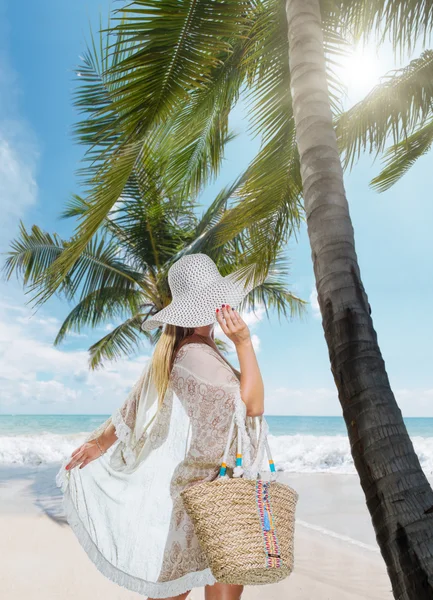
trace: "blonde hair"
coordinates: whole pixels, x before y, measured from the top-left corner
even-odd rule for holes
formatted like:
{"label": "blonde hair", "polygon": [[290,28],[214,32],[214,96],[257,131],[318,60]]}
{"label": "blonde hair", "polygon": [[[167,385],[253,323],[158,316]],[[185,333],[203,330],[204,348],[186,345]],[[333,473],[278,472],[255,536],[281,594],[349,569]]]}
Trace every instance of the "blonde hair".
{"label": "blonde hair", "polygon": [[167,389],[172,366],[176,351],[180,343],[187,337],[194,333],[194,328],[186,328],[174,325],[166,324],[162,333],[154,349],[149,374],[152,378],[158,394],[158,402],[160,406],[164,398],[165,393]]}

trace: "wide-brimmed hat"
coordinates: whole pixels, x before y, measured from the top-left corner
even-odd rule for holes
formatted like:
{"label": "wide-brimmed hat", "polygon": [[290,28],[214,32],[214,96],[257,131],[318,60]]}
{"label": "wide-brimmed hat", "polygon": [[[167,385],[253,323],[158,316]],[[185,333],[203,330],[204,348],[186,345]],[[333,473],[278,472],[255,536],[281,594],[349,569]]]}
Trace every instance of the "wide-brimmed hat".
{"label": "wide-brimmed hat", "polygon": [[172,265],[168,272],[168,281],[172,297],[171,303],[144,321],[141,326],[143,330],[149,330],[165,324],[170,324],[185,327],[199,327],[217,322],[215,309],[224,303],[236,308],[250,291],[257,285],[253,280],[250,269],[245,275],[245,269],[238,270],[226,276],[222,276],[213,260],[204,253],[196,253],[183,256]]}

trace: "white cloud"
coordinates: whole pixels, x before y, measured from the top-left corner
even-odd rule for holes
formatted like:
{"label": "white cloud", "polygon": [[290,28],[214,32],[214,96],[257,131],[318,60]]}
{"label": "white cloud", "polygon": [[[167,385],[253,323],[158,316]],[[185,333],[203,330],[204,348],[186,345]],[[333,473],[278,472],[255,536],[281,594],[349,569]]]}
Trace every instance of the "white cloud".
{"label": "white cloud", "polygon": [[263,305],[259,305],[255,311],[251,310],[241,314],[242,319],[244,320],[247,326],[251,328],[258,324],[262,321],[266,314],[265,308]]}
{"label": "white cloud", "polygon": [[[121,404],[140,374],[148,357],[142,355],[132,360],[121,360],[97,371],[90,371],[88,364],[88,353],[84,350],[67,351],[54,347],[50,341],[41,339],[37,329],[33,329],[16,319],[16,308],[8,309],[3,305],[0,310],[0,412],[19,412],[110,413]],[[52,318],[39,315],[37,321],[51,323]]]}
{"label": "white cloud", "polygon": [[61,326],[61,322],[57,318],[53,317],[37,317],[33,315],[29,312],[26,316],[17,317],[16,322],[24,325],[26,329],[30,329],[42,333],[51,337],[57,334]]}
{"label": "white cloud", "polygon": [[258,352],[260,347],[260,339],[256,334],[252,334],[251,337],[253,347],[256,352]]}
{"label": "white cloud", "polygon": [[[266,411],[268,414],[281,415],[300,415],[304,416],[311,415],[341,415],[341,409],[338,400],[336,389],[330,388],[309,388],[301,389],[295,388],[281,387],[269,392],[266,391]],[[265,391],[267,387],[265,383]]]}
{"label": "white cloud", "polygon": [[1,238],[1,247],[5,248],[18,229],[19,219],[23,217],[28,208],[36,202],[37,196],[37,186],[35,177],[38,155],[35,144],[30,138],[28,131],[20,121],[0,120],[0,127],[0,204],[2,208],[2,216],[0,232]]}

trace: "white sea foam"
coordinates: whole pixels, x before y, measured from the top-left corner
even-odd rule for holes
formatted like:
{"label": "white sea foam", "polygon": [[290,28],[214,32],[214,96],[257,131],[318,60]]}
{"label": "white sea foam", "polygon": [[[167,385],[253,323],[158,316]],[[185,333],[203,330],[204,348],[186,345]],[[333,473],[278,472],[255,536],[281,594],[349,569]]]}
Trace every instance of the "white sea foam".
{"label": "white sea foam", "polygon": [[[344,436],[318,436],[297,434],[289,436],[269,436],[270,446],[277,469],[289,472],[308,473],[326,472],[344,474],[354,474],[355,470],[351,456],[348,438]],[[33,435],[0,436],[0,464],[35,465],[58,463],[68,456],[78,446],[85,440],[87,433],[68,434],[41,433]],[[412,440],[424,471],[430,476],[433,472],[433,437],[413,437]]]}
{"label": "white sea foam", "polygon": [[[300,435],[289,436],[269,436],[269,442],[277,469],[292,472],[307,473],[326,472],[344,474],[356,474],[355,468],[352,460],[348,438],[344,436],[324,436]],[[412,441],[421,463],[423,469],[428,476],[433,473],[433,438],[413,437]]]}
{"label": "white sea foam", "polygon": [[85,441],[86,433],[81,433],[70,435],[64,435],[49,433],[41,433],[43,434],[31,435],[0,436],[0,464],[31,465],[50,464],[63,461],[77,447]]}

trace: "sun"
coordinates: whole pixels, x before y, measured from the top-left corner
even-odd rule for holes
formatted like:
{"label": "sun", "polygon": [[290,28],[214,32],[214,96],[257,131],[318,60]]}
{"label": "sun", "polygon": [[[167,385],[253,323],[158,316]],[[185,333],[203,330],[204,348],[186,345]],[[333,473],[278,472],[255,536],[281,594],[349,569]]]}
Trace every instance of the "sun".
{"label": "sun", "polygon": [[364,46],[365,47],[354,48],[354,50],[340,61],[341,66],[338,71],[342,81],[347,90],[349,100],[356,101],[365,96],[379,81],[385,70],[375,50]]}

